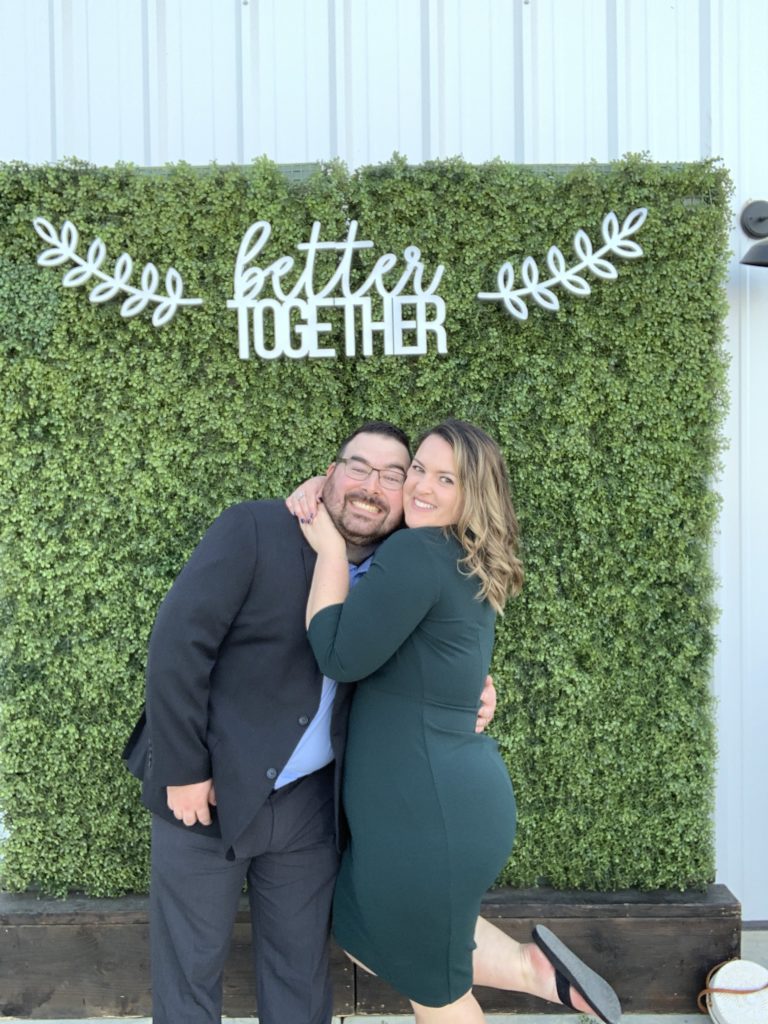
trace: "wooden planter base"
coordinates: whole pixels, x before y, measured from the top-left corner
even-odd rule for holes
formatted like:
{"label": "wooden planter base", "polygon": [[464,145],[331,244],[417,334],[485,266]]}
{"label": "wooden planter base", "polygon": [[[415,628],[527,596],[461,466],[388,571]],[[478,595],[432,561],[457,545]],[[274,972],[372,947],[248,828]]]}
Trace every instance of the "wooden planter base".
{"label": "wooden planter base", "polygon": [[[613,983],[627,1013],[688,1013],[696,1011],[696,997],[711,966],[740,954],[741,906],[725,886],[713,885],[703,892],[597,893],[499,889],[487,894],[482,914],[519,941],[528,941],[534,923],[546,924]],[[74,898],[62,901],[40,900],[29,894],[0,894],[0,1017],[72,1018],[92,1016],[150,1015],[147,899],[139,897],[111,900]],[[353,968],[338,948],[332,950],[336,1014],[393,1014],[410,1012],[408,1003],[381,981]],[[225,977],[225,1014],[244,1017],[255,1012],[255,998],[251,976],[248,912],[245,904],[239,913]],[[485,1011],[510,1013],[553,1012],[553,1005],[508,992],[479,988],[475,991]]]}

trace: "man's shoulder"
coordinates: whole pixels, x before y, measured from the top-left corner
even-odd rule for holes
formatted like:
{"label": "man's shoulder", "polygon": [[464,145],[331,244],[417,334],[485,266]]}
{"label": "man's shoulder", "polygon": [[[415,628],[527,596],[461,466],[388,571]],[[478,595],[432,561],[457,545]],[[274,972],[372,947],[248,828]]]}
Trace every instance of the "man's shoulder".
{"label": "man's shoulder", "polygon": [[239,502],[224,509],[220,514],[219,518],[224,517],[232,519],[251,519],[258,525],[273,526],[288,526],[295,521],[282,499],[256,499]]}
{"label": "man's shoulder", "polygon": [[303,549],[311,550],[302,534],[297,520],[288,510],[282,499],[258,499],[244,501],[230,506],[223,511],[218,518],[218,522],[231,524],[234,530],[241,533],[246,530],[252,532],[262,555],[271,547],[282,552]]}
{"label": "man's shoulder", "polygon": [[260,541],[267,537],[275,539],[285,537],[291,543],[295,540],[302,543],[303,538],[297,522],[288,511],[283,501],[278,499],[245,500],[226,507],[213,518],[200,542],[201,546],[206,550],[212,545],[231,545],[256,544],[260,547]]}

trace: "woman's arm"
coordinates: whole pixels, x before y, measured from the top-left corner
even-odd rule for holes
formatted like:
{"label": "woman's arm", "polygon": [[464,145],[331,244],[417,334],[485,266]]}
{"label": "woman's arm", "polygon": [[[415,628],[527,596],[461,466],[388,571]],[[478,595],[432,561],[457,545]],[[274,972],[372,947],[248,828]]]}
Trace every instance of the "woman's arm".
{"label": "woman's arm", "polygon": [[[356,681],[370,674],[388,660],[418,627],[439,597],[440,587],[433,559],[429,553],[429,542],[420,530],[400,530],[381,544],[368,571],[351,591],[343,604],[339,603],[342,586],[339,573],[331,583],[331,570],[327,561],[321,568],[322,581],[310,603],[308,638],[319,666],[324,674],[340,682]],[[318,515],[314,524],[302,527],[309,541],[318,521]]]}
{"label": "woman's arm", "polygon": [[324,475],[318,475],[305,481],[296,488],[286,500],[286,506],[293,516],[299,518],[300,522],[311,522],[316,512],[321,499],[323,489],[328,477]]}
{"label": "woman's arm", "polygon": [[308,600],[306,615],[307,627],[316,613],[332,605],[337,605],[344,602],[349,591],[349,573],[345,541],[336,528],[324,506],[320,505],[313,520],[300,519],[301,528],[305,537],[317,554],[317,558]]}

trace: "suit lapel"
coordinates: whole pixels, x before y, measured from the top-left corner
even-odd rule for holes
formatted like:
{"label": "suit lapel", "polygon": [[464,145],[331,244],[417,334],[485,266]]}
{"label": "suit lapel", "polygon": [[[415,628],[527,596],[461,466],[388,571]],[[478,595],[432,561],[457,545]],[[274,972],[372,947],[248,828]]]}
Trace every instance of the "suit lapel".
{"label": "suit lapel", "polygon": [[309,544],[302,538],[302,552],[307,588],[308,591],[311,584],[316,558],[316,554]]}

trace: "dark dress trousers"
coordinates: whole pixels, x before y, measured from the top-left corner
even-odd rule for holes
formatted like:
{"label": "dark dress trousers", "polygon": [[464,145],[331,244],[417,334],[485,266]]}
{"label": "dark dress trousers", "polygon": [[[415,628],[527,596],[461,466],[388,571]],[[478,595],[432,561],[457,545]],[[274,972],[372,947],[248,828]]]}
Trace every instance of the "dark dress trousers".
{"label": "dark dress trousers", "polygon": [[[308,793],[315,808],[324,800],[328,807],[330,843],[338,847],[339,790],[351,688],[339,686],[333,708],[331,738],[336,764],[324,772],[275,793],[275,781],[318,709],[323,679],[306,638],[305,609],[315,556],[282,501],[251,501],[226,509],[213,523],[181,571],[158,610],[149,645],[146,682],[146,708],[129,741],[124,755],[129,769],[142,779],[142,800],[153,813],[175,827],[170,833],[162,820],[153,825],[153,916],[162,919],[162,932],[153,931],[153,996],[156,1020],[214,1021],[220,1019],[220,974],[232,925],[232,898],[223,901],[213,881],[206,895],[206,879],[232,863],[236,869],[229,887],[237,895],[246,876],[251,887],[259,882],[241,866],[265,848],[260,833],[300,835],[299,822],[284,827],[291,814],[308,815]],[[327,964],[312,964],[305,943],[294,958],[307,963],[307,976],[285,986],[280,953],[253,921],[260,1020],[292,1020],[292,1024],[318,1024],[329,1016],[328,1008],[304,1010],[286,1002],[303,986],[327,986]],[[212,826],[183,827],[167,807],[165,787],[200,782],[213,777],[217,803]],[[308,826],[296,906],[319,901],[306,899],[316,883],[329,900],[329,858],[310,835]],[[211,957],[217,964],[203,991],[174,1004],[176,990],[183,996],[205,972],[199,963],[190,963],[185,950],[223,944]],[[317,948],[326,949],[327,912],[310,906],[306,932],[323,932]],[[268,939],[272,979],[259,978],[259,950]],[[266,888],[290,888],[283,877],[265,882]],[[221,902],[228,903],[218,922],[209,920]],[[192,930],[199,926],[216,932],[196,937]],[[301,937],[301,922],[291,921],[291,928]],[[297,907],[287,907],[286,916],[296,917]],[[178,946],[170,959],[163,947]]]}

